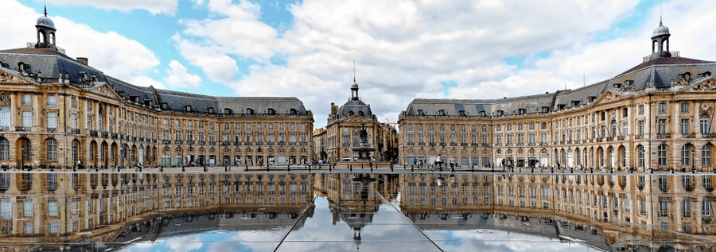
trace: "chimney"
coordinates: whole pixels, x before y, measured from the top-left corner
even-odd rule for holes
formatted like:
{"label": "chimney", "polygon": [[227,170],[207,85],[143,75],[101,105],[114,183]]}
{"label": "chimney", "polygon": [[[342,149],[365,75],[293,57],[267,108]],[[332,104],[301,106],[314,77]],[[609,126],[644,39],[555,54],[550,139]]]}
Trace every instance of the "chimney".
{"label": "chimney", "polygon": [[76,57],[77,61],[86,66],[88,66],[88,58],[84,57],[77,57],[77,59]]}

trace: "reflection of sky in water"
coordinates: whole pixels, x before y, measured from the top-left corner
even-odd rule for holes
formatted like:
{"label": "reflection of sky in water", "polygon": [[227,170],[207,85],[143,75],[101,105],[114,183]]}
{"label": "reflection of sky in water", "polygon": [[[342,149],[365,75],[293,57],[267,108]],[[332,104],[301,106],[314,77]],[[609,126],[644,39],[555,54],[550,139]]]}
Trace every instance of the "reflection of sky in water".
{"label": "reflection of sky in water", "polygon": [[[439,251],[425,235],[444,251],[595,251],[595,249],[576,243],[565,243],[558,239],[526,234],[477,227],[473,229],[458,220],[455,227],[462,230],[450,230],[450,226],[441,226],[439,230],[431,229],[430,225],[422,226],[424,235],[397,210],[398,204],[384,202],[379,208],[373,215],[361,230],[361,240],[358,245],[362,251],[382,250],[387,251]],[[291,227],[281,227],[269,230],[251,231],[219,230],[161,239],[154,242],[143,242],[132,244],[122,250],[134,252],[165,251],[178,251],[182,252],[197,251],[225,252],[232,251],[273,251],[289,231]],[[355,250],[357,245],[354,239],[354,230],[341,218],[335,222],[328,200],[318,197],[315,201],[315,208],[312,217],[307,218],[304,224],[291,231],[281,245],[278,251],[338,251]]]}
{"label": "reflection of sky in water", "polygon": [[483,251],[600,251],[578,243],[564,243],[557,239],[552,239],[544,237],[497,230],[483,229],[473,229],[471,230],[424,230],[424,233],[429,237],[445,251]]}

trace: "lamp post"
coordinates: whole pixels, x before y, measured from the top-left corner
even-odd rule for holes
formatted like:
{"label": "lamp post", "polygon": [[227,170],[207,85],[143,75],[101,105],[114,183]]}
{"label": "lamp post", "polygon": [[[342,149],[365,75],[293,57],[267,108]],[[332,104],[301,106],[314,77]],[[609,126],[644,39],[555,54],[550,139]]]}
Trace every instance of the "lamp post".
{"label": "lamp post", "polygon": [[693,149],[691,150],[691,154],[692,158],[691,156],[692,169],[692,173],[696,172],[695,171],[694,168],[695,170],[695,158],[694,160],[695,150]]}

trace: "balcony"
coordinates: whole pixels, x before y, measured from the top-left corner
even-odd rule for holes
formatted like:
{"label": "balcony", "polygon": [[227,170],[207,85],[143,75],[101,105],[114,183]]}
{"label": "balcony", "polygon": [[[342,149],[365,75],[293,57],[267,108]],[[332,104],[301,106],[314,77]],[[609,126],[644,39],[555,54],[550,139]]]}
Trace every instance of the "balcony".
{"label": "balcony", "polygon": [[470,146],[478,146],[481,144],[475,143],[471,143]]}
{"label": "balcony", "polygon": [[682,134],[682,138],[696,138],[696,133],[689,133],[687,134]]}
{"label": "balcony", "polygon": [[99,132],[96,130],[90,130],[89,132],[89,136],[92,137],[97,137],[99,136]]}
{"label": "balcony", "polygon": [[140,137],[137,139],[141,142],[143,142],[145,140],[144,137]]}
{"label": "balcony", "polygon": [[302,142],[301,141],[300,146],[307,146],[308,144],[308,142]]}
{"label": "balcony", "polygon": [[131,141],[137,141],[137,137],[136,136],[132,136],[134,137],[131,137]]}
{"label": "balcony", "polygon": [[468,143],[461,143],[460,146],[464,146],[462,147],[467,146],[468,146]]}
{"label": "balcony", "polygon": [[187,143],[188,144],[190,145],[195,144],[195,141],[191,140],[188,140]]}
{"label": "balcony", "polygon": [[412,142],[408,142],[407,145],[411,146],[416,144]]}
{"label": "balcony", "polygon": [[618,141],[622,141],[626,138],[623,136],[618,136],[617,139]]}
{"label": "balcony", "polygon": [[106,138],[105,139],[109,137],[109,132],[105,131],[101,133],[102,138]]}
{"label": "balcony", "polygon": [[450,146],[458,146],[458,144],[453,142],[452,142],[451,141]]}
{"label": "balcony", "polygon": [[112,133],[111,136],[112,139],[117,139],[118,137],[118,133]]}
{"label": "balcony", "polygon": [[198,141],[198,144],[200,145],[204,145],[207,143],[204,141]]}
{"label": "balcony", "polygon": [[224,146],[228,146],[232,144],[228,141],[223,141],[222,144]]}
{"label": "balcony", "polygon": [[209,143],[208,144],[212,146],[217,144],[216,143],[215,141],[209,141]]}
{"label": "balcony", "polygon": [[175,139],[174,144],[183,144],[183,141],[181,140],[176,140]]}
{"label": "balcony", "polygon": [[47,132],[50,133],[56,133],[57,132],[56,128],[47,128]]}
{"label": "balcony", "polygon": [[427,143],[423,142],[420,142],[416,145],[423,146]]}
{"label": "balcony", "polygon": [[31,131],[31,127],[16,126],[15,129],[16,132],[29,132]]}
{"label": "balcony", "polygon": [[671,134],[669,133],[658,133],[656,137],[658,139],[667,139],[671,138]]}
{"label": "balcony", "polygon": [[8,132],[10,128],[9,126],[0,126],[0,132]]}
{"label": "balcony", "polygon": [[481,146],[484,147],[489,147],[489,144],[487,143],[482,143]]}
{"label": "balcony", "polygon": [[245,145],[250,146],[252,145],[252,142],[246,142]]}
{"label": "balcony", "polygon": [[169,144],[172,142],[169,140],[162,140],[162,144]]}

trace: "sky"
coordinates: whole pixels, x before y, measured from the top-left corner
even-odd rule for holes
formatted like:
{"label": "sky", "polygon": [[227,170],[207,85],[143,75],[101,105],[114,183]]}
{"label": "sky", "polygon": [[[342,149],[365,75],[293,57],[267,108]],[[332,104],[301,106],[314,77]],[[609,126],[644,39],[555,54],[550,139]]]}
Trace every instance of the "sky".
{"label": "sky", "polygon": [[[646,0],[638,1],[616,0],[445,1],[435,0],[369,0],[351,1],[317,0],[292,1],[248,0],[47,0],[47,12],[57,28],[57,44],[71,57],[88,57],[90,65],[109,75],[136,85],[217,96],[264,97],[297,97],[313,112],[316,128],[325,126],[331,102],[341,105],[350,98],[350,86],[355,76],[361,99],[368,104],[381,122],[396,122],[399,114],[415,98],[479,99],[523,96],[576,88],[610,78],[642,62],[642,57],[651,53],[650,36],[662,13],[664,25],[671,30],[670,48],[685,57],[706,60],[716,60],[716,35],[710,29],[716,21],[716,1],[686,0],[672,1]],[[43,11],[43,0],[3,0],[0,6],[1,33],[0,49],[18,48],[36,40],[34,24]]]}

